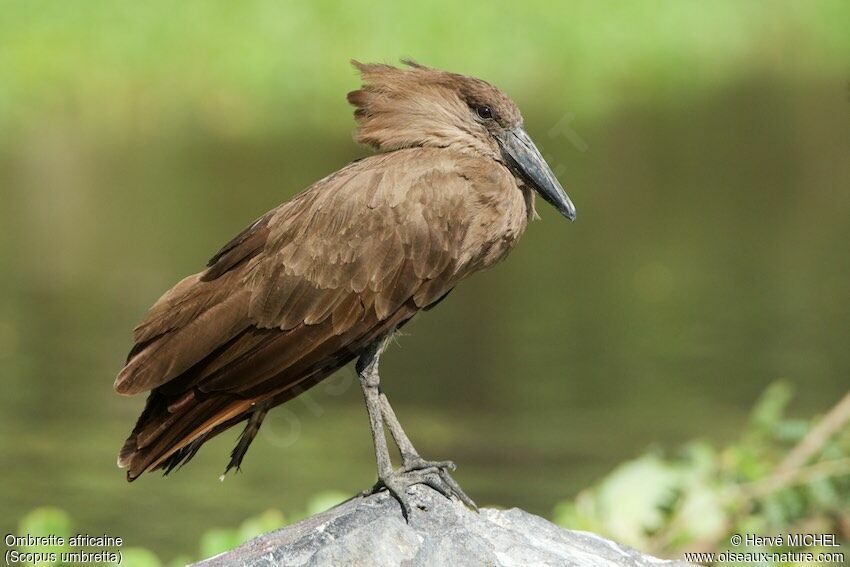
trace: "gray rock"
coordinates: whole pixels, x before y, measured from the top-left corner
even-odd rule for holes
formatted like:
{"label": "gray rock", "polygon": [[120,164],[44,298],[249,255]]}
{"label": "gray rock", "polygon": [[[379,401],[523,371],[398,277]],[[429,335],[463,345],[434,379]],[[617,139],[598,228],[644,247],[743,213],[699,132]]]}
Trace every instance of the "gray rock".
{"label": "gray rock", "polygon": [[332,509],[285,528],[263,535],[235,549],[197,564],[206,567],[238,565],[256,567],[287,566],[403,566],[407,567],[428,566],[565,566],[596,567],[632,566],[675,567],[689,564],[654,558],[590,533],[562,529],[543,519],[518,509],[503,510],[483,509],[478,514],[422,485],[412,488],[412,501],[417,506],[408,525],[403,518],[398,503],[386,493],[352,499]]}

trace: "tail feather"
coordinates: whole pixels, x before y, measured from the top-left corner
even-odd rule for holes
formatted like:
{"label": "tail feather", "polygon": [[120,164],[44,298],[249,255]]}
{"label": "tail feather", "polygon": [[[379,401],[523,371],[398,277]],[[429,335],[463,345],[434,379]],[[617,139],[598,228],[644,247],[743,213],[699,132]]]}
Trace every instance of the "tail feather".
{"label": "tail feather", "polygon": [[229,426],[245,417],[245,411],[252,402],[225,397],[200,401],[168,418],[168,427],[162,427],[162,422],[155,421],[150,424],[157,434],[144,439],[143,444],[138,436],[135,441],[136,449],[128,458],[127,480],[133,480],[145,471],[167,468],[169,462],[185,462],[193,456],[197,450],[185,449],[200,439],[198,447],[211,435],[220,430],[217,426],[227,422]]}
{"label": "tail feather", "polygon": [[[302,393],[353,359],[361,348],[387,331],[401,326],[416,312],[416,306],[411,302],[388,319],[378,322],[367,318],[344,333],[336,334],[337,321],[330,318],[315,325],[300,325],[288,331],[251,327],[238,333],[187,369],[154,388],[149,396],[144,410],[119,453],[118,465],[126,469],[127,479],[132,481],[146,471],[163,469],[166,474],[188,462],[205,442],[237,423],[249,420],[231,454],[226,470],[238,469],[257,434],[268,410]],[[156,365],[149,352],[161,338],[152,343],[138,353],[131,364],[141,357],[146,358],[151,367]]]}
{"label": "tail feather", "polygon": [[181,468],[193,458],[208,437],[206,434],[201,436],[175,452],[172,455],[162,462],[161,467],[163,471],[163,475],[167,475],[173,470]]}
{"label": "tail feather", "polygon": [[264,419],[269,409],[265,407],[256,410],[252,413],[245,428],[240,436],[238,441],[231,453],[229,462],[224,472],[225,475],[232,469],[240,470],[241,463],[251,444],[258,433]]}
{"label": "tail feather", "polygon": [[161,415],[163,408],[161,397],[156,391],[152,391],[148,396],[144,410],[139,416],[133,429],[119,452],[118,465],[121,468],[129,468],[132,460],[139,448],[138,443],[138,437],[141,431],[153,420],[155,415]]}

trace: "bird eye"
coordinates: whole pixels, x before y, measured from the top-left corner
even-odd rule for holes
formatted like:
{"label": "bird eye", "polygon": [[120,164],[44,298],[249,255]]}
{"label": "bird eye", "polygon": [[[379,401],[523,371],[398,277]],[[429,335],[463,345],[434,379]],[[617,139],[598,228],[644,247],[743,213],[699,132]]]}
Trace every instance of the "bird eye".
{"label": "bird eye", "polygon": [[479,117],[483,119],[491,119],[493,116],[492,110],[489,106],[483,105],[474,107]]}

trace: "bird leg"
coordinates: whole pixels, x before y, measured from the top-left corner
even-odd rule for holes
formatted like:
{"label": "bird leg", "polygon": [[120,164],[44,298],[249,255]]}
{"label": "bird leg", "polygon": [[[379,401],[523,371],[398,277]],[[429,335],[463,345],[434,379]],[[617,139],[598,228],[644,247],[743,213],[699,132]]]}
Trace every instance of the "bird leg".
{"label": "bird leg", "polygon": [[383,420],[389,429],[394,441],[399,449],[403,462],[403,468],[408,471],[413,470],[420,470],[431,467],[446,468],[453,470],[457,467],[452,461],[424,461],[415,448],[409,438],[403,430],[384,392],[379,387],[379,395]]}
{"label": "bird leg", "polygon": [[380,355],[385,345],[381,342],[369,346],[357,361],[356,369],[363,393],[368,413],[376,458],[379,479],[392,473],[392,464],[384,432],[379,386],[380,380],[378,369],[378,363]]}
{"label": "bird leg", "polygon": [[[386,346],[387,339],[382,339],[370,345],[357,361],[356,369],[368,411],[378,470],[378,481],[370,493],[385,488],[400,503],[404,517],[408,522],[412,512],[407,493],[408,488],[417,484],[428,485],[448,498],[454,497],[476,510],[475,505],[450,476],[447,470],[454,470],[455,466],[449,461],[425,461],[418,453],[403,430],[385,395],[381,392],[378,368],[380,355]],[[402,456],[403,466],[397,470],[393,469],[384,430],[385,422]]]}
{"label": "bird leg", "polygon": [[453,461],[426,461],[420,456],[403,430],[385,394],[380,390],[380,399],[383,418],[401,454],[403,464],[402,469],[407,472],[418,471],[434,471],[448,490],[441,488],[435,488],[448,498],[455,497],[470,508],[477,511],[477,507],[473,500],[464,492],[456,481],[450,476],[448,471],[453,471],[457,468]]}

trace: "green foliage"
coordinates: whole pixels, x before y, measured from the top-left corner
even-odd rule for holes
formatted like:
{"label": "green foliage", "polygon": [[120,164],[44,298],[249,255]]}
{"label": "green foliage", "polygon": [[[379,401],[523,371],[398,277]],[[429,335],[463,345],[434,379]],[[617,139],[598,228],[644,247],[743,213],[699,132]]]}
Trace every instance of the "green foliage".
{"label": "green foliage", "polygon": [[350,495],[339,491],[330,490],[321,492],[312,497],[308,502],[305,516],[311,516],[327,510],[337,505],[350,498]]}
{"label": "green foliage", "polygon": [[271,509],[258,516],[247,519],[237,529],[211,529],[202,536],[199,548],[200,557],[205,558],[225,552],[251,539],[284,526],[305,517],[310,516],[328,509],[347,499],[348,495],[339,491],[324,491],[315,495],[308,501],[306,510],[302,513],[293,513],[287,520],[280,511]]}
{"label": "green foliage", "polygon": [[232,529],[215,528],[209,530],[202,535],[199,546],[199,552],[202,557],[211,557],[233,548],[241,543],[237,531]]}
{"label": "green foliage", "polygon": [[566,527],[589,530],[656,554],[677,556],[686,551],[746,550],[729,544],[732,534],[829,533],[848,535],[845,528],[850,524],[850,435],[844,425],[850,418],[850,402],[845,398],[823,421],[790,419],[784,415],[793,394],[788,383],[778,382],[768,388],[753,409],[748,425],[737,442],[718,450],[705,441],[690,442],[677,456],[667,458],[652,452],[620,466],[595,486],[582,492],[573,500],[562,502],[555,509],[555,521]]}
{"label": "green foliage", "polygon": [[[671,458],[653,451],[621,465],[594,486],[556,507],[553,521],[568,528],[592,531],[654,554],[679,557],[685,551],[747,550],[729,545],[732,534],[827,533],[843,534],[846,539],[850,518],[850,432],[845,424],[850,420],[850,398],[845,398],[822,419],[790,419],[785,412],[793,394],[789,385],[779,381],[768,388],[752,410],[750,420],[737,442],[718,450],[705,441],[693,441]],[[327,509],[345,500],[349,495],[338,491],[325,491],[311,498],[304,511],[285,516],[278,510],[268,510],[232,529],[214,528],[202,535],[198,550],[200,559],[220,554],[262,534]],[[39,508],[26,515],[19,524],[19,534],[70,536],[72,523],[67,513],[54,508]],[[158,567],[163,564],[153,552],[140,548],[123,548],[123,564],[132,567]],[[193,561],[190,556],[181,556],[168,563],[174,567]],[[27,551],[45,551],[37,547]]]}
{"label": "green foliage", "polygon": [[[75,114],[89,127],[124,126],[142,112],[144,129],[186,116],[224,134],[260,133],[267,129],[299,131],[308,126],[321,127],[333,120],[350,120],[339,93],[352,86],[353,72],[346,66],[349,58],[388,61],[411,55],[427,63],[485,75],[516,92],[521,88],[584,115],[604,112],[616,104],[639,97],[675,99],[679,95],[715,87],[758,66],[805,78],[812,73],[812,61],[817,61],[817,72],[844,71],[850,43],[843,23],[850,17],[850,5],[840,1],[749,3],[725,0],[713,2],[627,3],[611,0],[581,3],[524,2],[521,11],[487,2],[383,3],[378,5],[366,0],[274,3],[261,0],[234,3],[172,2],[119,3],[90,0],[38,3],[23,0],[4,3],[0,32],[4,48],[0,56],[0,122],[5,128],[30,124],[34,118],[51,119],[54,113]],[[318,99],[315,111],[280,112]],[[339,113],[319,110],[326,105]]]}
{"label": "green foliage", "polygon": [[122,560],[121,565],[128,567],[161,567],[162,564],[156,554],[149,550],[137,547],[132,547],[121,550],[122,556]]}
{"label": "green foliage", "polygon": [[[62,510],[51,507],[41,507],[33,510],[24,516],[18,524],[18,534],[23,536],[27,534],[36,537],[55,536],[62,537],[66,543],[62,546],[47,546],[43,545],[29,546],[21,546],[19,550],[26,553],[46,554],[53,553],[58,557],[61,552],[67,550],[67,540],[71,534],[72,524],[70,516]],[[46,561],[38,564],[45,565],[54,565],[58,563]]]}
{"label": "green foliage", "polygon": [[264,533],[280,528],[288,523],[281,512],[271,509],[258,516],[247,519],[238,527],[234,529],[211,529],[202,536],[199,547],[199,553],[202,558],[213,556],[229,550],[247,541]]}
{"label": "green foliage", "polygon": [[[305,511],[294,513],[288,520],[281,511],[270,509],[257,516],[249,518],[233,529],[217,528],[210,529],[202,535],[198,549],[198,557],[193,558],[188,555],[182,555],[167,563],[171,567],[180,567],[202,558],[207,558],[227,551],[262,534],[278,529],[294,521],[326,510],[344,501],[350,495],[337,491],[330,490],[318,493],[309,500]],[[46,536],[51,535],[62,536],[66,541],[71,534],[71,517],[65,512],[55,508],[39,508],[31,511],[19,522],[18,535]],[[154,552],[140,547],[129,547],[120,549],[122,556],[122,565],[129,567],[160,567],[164,564]],[[36,552],[54,551],[58,555],[63,547],[22,547],[19,551]],[[40,562],[39,565],[55,565],[58,563]]]}

